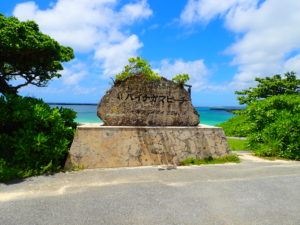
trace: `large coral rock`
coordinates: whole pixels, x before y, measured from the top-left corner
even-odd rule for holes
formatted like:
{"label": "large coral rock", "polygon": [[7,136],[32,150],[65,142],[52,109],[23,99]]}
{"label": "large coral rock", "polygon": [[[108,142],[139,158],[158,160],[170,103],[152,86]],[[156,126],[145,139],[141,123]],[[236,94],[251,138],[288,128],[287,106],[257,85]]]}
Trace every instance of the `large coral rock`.
{"label": "large coral rock", "polygon": [[100,119],[104,121],[105,125],[112,126],[197,126],[199,123],[199,115],[192,105],[190,95],[184,88],[183,86],[164,78],[153,81],[146,80],[143,76],[133,76],[117,83],[109,90],[107,92],[98,105],[98,109],[97,114]]}

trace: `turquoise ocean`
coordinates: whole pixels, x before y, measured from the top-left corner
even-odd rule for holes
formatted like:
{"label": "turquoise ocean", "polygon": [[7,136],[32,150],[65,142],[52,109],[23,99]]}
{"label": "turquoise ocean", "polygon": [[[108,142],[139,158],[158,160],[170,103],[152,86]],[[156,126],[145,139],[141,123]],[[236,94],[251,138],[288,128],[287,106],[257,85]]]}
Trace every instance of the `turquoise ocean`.
{"label": "turquoise ocean", "polygon": [[[231,113],[220,109],[238,109],[238,107],[195,107],[198,112],[199,112],[200,116],[200,124],[215,125],[226,121],[235,115]],[[87,122],[92,123],[98,123],[102,122],[97,116],[96,114],[97,110],[97,105],[89,105],[79,104],[81,105],[75,104],[74,105],[68,104],[50,104],[51,108],[58,107],[63,107],[73,109],[77,114],[76,122],[81,123]]]}

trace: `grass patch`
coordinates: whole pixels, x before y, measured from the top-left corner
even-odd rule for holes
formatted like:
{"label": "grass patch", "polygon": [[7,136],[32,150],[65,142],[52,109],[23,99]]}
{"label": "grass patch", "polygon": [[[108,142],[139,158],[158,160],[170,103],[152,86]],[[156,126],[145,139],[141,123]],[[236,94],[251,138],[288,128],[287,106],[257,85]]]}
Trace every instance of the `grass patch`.
{"label": "grass patch", "polygon": [[209,157],[204,159],[200,159],[190,158],[184,160],[179,163],[181,165],[193,165],[210,164],[217,164],[232,163],[239,163],[240,161],[240,160],[236,154],[231,154],[229,155],[217,158]]}
{"label": "grass patch", "polygon": [[63,169],[60,171],[65,173],[66,172],[76,171],[79,171],[84,169],[84,165],[80,164],[81,165],[76,165],[68,169]]}
{"label": "grass patch", "polygon": [[233,139],[227,139],[229,146],[231,151],[236,151],[249,150],[248,144],[247,140]]}

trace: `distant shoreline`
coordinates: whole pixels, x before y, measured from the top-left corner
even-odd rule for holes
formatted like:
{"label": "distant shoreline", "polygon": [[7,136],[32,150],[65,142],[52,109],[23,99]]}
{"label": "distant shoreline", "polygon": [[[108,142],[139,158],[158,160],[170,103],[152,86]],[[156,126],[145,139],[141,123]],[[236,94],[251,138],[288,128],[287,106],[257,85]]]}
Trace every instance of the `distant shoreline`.
{"label": "distant shoreline", "polygon": [[[208,108],[208,110],[217,111],[225,111],[231,113],[234,111],[238,111],[243,109],[243,107],[229,106],[211,106],[213,107],[207,106],[197,106],[194,108]],[[50,102],[52,103],[46,103],[49,105],[54,105],[69,106],[73,105],[86,106],[96,106],[99,104],[93,103],[56,103]]]}
{"label": "distant shoreline", "polygon": [[210,110],[217,110],[221,111],[219,110],[228,112],[232,113],[234,111],[239,111],[243,109],[241,108],[210,108]]}
{"label": "distant shoreline", "polygon": [[[194,106],[197,108],[209,108],[211,110],[230,110],[234,111],[235,110],[239,110],[243,109],[242,107],[230,106]],[[47,102],[48,105],[95,105],[95,106],[99,104],[96,103],[56,103],[50,102],[52,103]]]}

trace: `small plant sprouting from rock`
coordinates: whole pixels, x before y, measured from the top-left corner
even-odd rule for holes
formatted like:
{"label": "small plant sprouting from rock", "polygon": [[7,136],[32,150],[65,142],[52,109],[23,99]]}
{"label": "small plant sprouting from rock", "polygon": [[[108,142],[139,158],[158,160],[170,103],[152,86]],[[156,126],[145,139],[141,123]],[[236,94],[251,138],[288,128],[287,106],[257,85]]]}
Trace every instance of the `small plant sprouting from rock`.
{"label": "small plant sprouting from rock", "polygon": [[176,75],[173,79],[172,77],[172,80],[177,83],[182,85],[186,84],[186,83],[190,78],[188,74],[180,74]]}
{"label": "small plant sprouting from rock", "polygon": [[162,78],[156,73],[152,70],[150,64],[145,60],[138,56],[135,58],[130,58],[128,59],[129,63],[129,65],[126,65],[121,73],[117,74],[115,78],[116,81],[120,81],[124,80],[129,77],[133,76],[140,75],[144,76],[147,80],[157,80]]}

